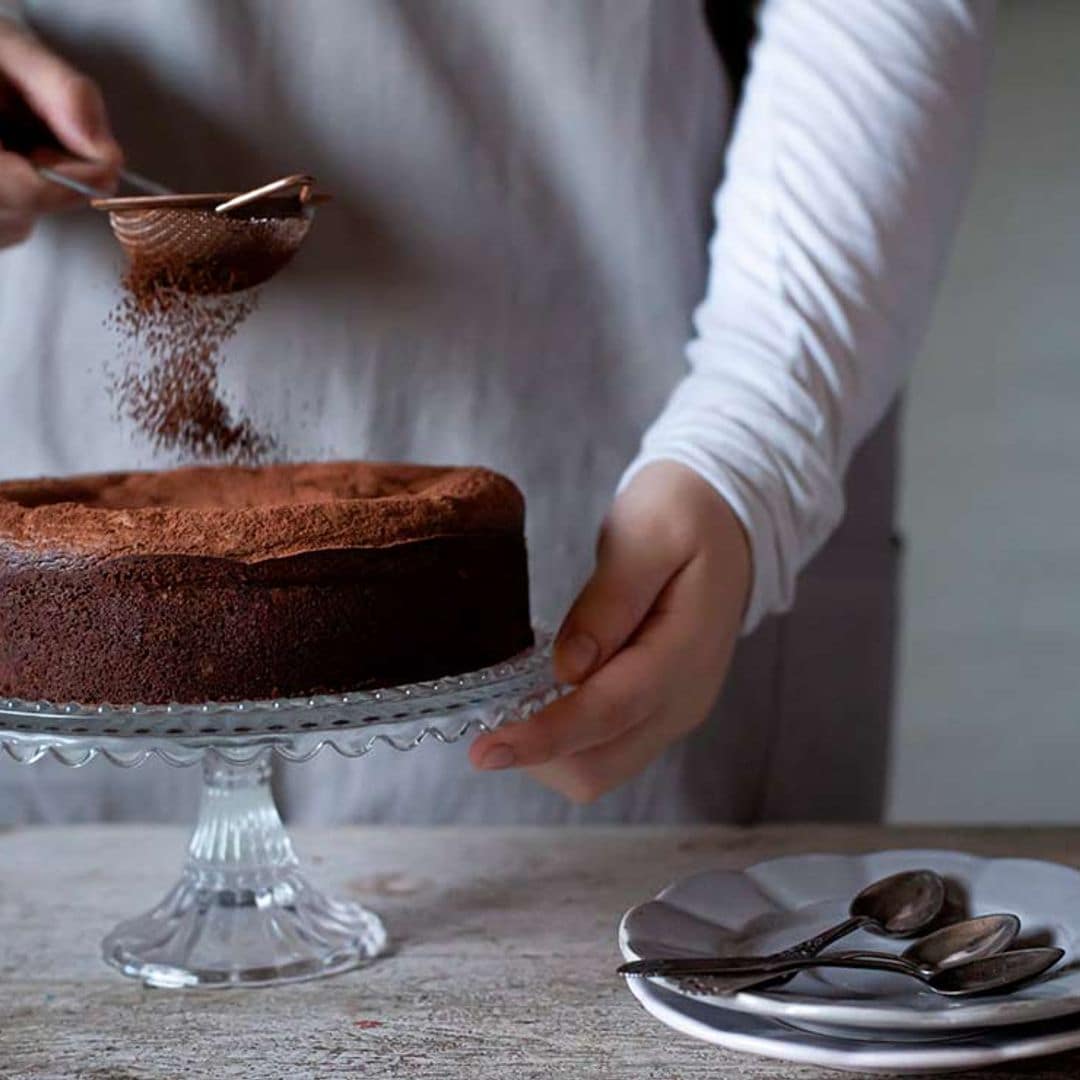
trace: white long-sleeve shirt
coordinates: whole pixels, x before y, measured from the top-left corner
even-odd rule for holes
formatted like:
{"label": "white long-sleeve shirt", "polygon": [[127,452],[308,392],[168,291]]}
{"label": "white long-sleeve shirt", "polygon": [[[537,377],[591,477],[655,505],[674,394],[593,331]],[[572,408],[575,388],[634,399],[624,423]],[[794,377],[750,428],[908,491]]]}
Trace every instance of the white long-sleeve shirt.
{"label": "white long-sleeve shirt", "polygon": [[734,508],[751,538],[755,572],[745,625],[752,630],[764,615],[791,607],[798,573],[832,533],[844,513],[843,480],[851,455],[891,404],[920,345],[972,165],[988,52],[990,5],[956,0],[765,0],[751,74],[715,203],[717,227],[711,246],[708,289],[695,317],[696,336],[688,347],[689,371],[648,433],[624,480],[655,459],[678,459],[704,476]]}
{"label": "white long-sleeve shirt", "polygon": [[[318,16],[293,0],[27,0],[27,18],[37,33],[100,81],[131,166],[183,190],[242,189],[276,175],[310,169],[334,195],[295,263],[265,289],[259,311],[231,344],[223,389],[282,439],[289,457],[350,456],[489,464],[518,479],[527,496],[535,610],[555,622],[590,570],[595,529],[618,482],[652,459],[674,458],[697,470],[727,498],[749,531],[755,566],[747,629],[793,602],[796,574],[841,519],[843,474],[853,451],[888,407],[919,344],[972,162],[989,45],[990,0],[766,0],[735,130],[732,99],[697,0],[320,0]],[[718,718],[626,789],[588,812],[573,812],[514,773],[464,782],[460,756],[447,749],[388,760],[353,783],[353,765],[324,757],[284,783],[287,808],[308,817],[466,820],[747,816],[807,787],[783,772],[769,748],[781,696],[757,692],[786,644],[766,626],[736,665]],[[22,475],[161,464],[114,414],[102,370],[117,363],[117,343],[102,322],[113,298],[118,258],[104,222],[88,211],[45,223],[23,248],[0,253],[0,473]],[[872,667],[853,654],[866,638],[838,579],[829,597],[850,622],[843,661],[787,676],[828,685],[861,716],[874,712],[840,671]],[[114,785],[100,780],[109,813],[169,813],[168,783]],[[56,809],[64,777],[40,800],[41,780],[23,775],[0,784],[0,797]],[[837,739],[815,773],[842,792],[852,771]],[[91,806],[91,779],[70,798]],[[813,618],[833,617],[817,600]]]}

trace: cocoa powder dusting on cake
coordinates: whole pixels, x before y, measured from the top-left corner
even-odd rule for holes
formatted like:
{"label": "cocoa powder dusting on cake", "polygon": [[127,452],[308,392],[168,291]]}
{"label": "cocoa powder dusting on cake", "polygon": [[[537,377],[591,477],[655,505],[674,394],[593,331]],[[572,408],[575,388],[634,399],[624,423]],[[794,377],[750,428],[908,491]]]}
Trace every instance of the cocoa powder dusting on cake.
{"label": "cocoa powder dusting on cake", "polygon": [[523,497],[509,480],[483,469],[354,462],[330,462],[258,467],[202,466],[155,472],[105,474],[0,483],[0,699],[145,703],[232,701],[329,693],[433,679],[498,663],[531,645]]}
{"label": "cocoa powder dusting on cake", "polygon": [[128,356],[122,371],[113,378],[111,390],[119,412],[135,423],[156,450],[181,450],[200,460],[223,460],[251,465],[265,459],[275,446],[273,438],[257,429],[248,417],[236,416],[220,395],[218,377],[223,347],[257,306],[257,293],[222,291],[221,275],[214,267],[187,264],[171,265],[166,261],[142,262],[134,261],[121,280],[123,295],[106,320],[126,341]]}

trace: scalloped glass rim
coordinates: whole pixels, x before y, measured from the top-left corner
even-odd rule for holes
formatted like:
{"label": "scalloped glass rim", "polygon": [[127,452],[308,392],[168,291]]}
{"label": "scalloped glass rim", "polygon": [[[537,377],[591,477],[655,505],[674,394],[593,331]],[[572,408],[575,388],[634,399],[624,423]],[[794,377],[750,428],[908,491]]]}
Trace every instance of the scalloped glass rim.
{"label": "scalloped glass rim", "polygon": [[12,734],[49,734],[76,738],[100,736],[123,739],[151,737],[234,736],[255,737],[274,733],[311,732],[389,724],[484,704],[509,695],[548,690],[554,686],[550,662],[552,634],[537,627],[534,646],[508,659],[472,672],[450,674],[430,681],[329,695],[230,702],[113,705],[0,699],[0,728]]}

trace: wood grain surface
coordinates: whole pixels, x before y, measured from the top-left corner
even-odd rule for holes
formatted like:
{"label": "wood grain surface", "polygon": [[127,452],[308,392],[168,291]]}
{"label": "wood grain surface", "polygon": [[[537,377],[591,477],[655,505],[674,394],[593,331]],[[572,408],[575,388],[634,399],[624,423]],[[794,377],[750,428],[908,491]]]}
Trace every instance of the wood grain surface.
{"label": "wood grain surface", "polygon": [[[114,1080],[338,1077],[487,1080],[491,1078],[654,1078],[660,1080],[751,1078],[782,1080],[839,1074],[726,1052],[673,1033],[642,1011],[616,977],[616,922],[623,911],[676,877],[705,868],[742,866],[777,854],[929,846],[1080,862],[1080,832],[1060,829],[954,830],[840,827],[504,829],[349,828],[295,832],[296,845],[316,883],[367,903],[386,917],[397,951],[364,971],[273,990],[178,992],[148,990],[110,970],[99,958],[99,941],[115,922],[153,904],[176,877],[187,838],[183,830],[164,827],[90,826],[70,828],[15,828],[0,832],[0,1077]],[[1080,1075],[1080,1052],[964,1075],[1062,1080]]]}

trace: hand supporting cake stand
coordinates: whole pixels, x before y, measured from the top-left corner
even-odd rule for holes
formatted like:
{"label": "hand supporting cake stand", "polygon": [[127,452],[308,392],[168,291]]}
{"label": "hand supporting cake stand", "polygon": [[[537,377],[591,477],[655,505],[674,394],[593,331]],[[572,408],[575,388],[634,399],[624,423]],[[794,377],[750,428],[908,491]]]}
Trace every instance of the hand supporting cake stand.
{"label": "hand supporting cake stand", "polygon": [[61,705],[0,699],[0,746],[19,763],[34,763],[49,754],[68,766],[81,767],[98,755],[123,768],[140,765],[153,754],[178,767],[202,763],[204,782],[199,813],[180,880],[151,911],[119,924],[102,942],[105,961],[152,986],[173,988],[270,985],[338,973],[367,963],[387,950],[387,935],[379,917],[355,903],[328,898],[311,885],[302,872],[274,802],[270,784],[272,755],[303,763],[328,746],[349,757],[360,757],[381,745],[404,752],[431,738],[444,743],[530,715],[559,694],[551,675],[548,638],[539,636],[535,647],[509,661],[482,670],[425,683],[340,695],[248,702],[158,706]]}

